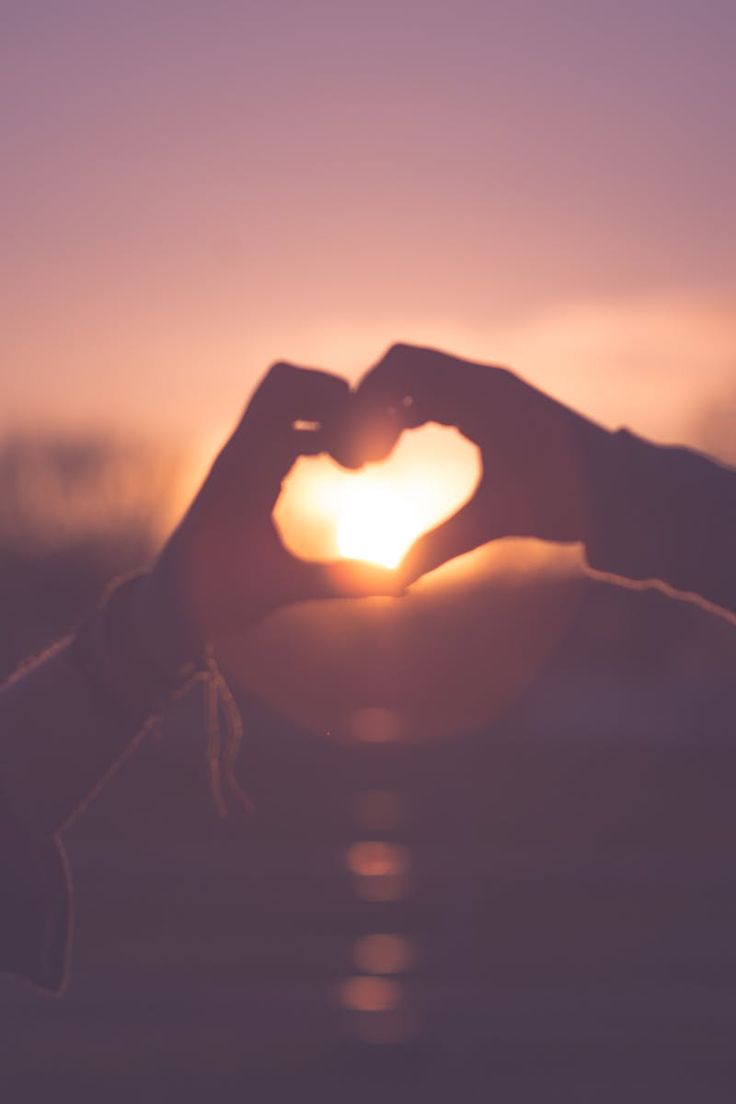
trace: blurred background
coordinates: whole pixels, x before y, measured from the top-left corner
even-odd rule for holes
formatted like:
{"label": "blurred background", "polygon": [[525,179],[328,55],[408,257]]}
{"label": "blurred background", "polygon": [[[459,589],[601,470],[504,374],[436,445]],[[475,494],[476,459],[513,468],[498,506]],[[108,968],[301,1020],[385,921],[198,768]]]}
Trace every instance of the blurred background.
{"label": "blurred background", "polygon": [[[736,11],[728,0],[615,3],[342,2],[0,2],[1,237],[0,664],[3,674],[79,620],[113,576],[149,562],[269,362],[284,358],[357,377],[395,339],[433,344],[469,358],[506,364],[598,421],[736,460],[736,148],[732,140]],[[682,1099],[731,1100],[736,1077],[730,1051],[736,1017],[732,800],[735,643],[732,626],[683,601],[587,580],[576,554],[516,545],[478,553],[472,564],[421,585],[401,615],[369,602],[326,613],[307,607],[266,627],[225,657],[247,720],[240,776],[257,803],[255,818],[220,821],[207,793],[201,701],[183,703],[66,837],[79,903],[72,984],[59,1002],[8,979],[0,981],[0,1079],[13,1099],[44,1099],[49,1087],[90,1100],[104,1083],[106,1097],[199,1099],[203,1090],[282,1086],[284,1100],[314,1083],[322,1094],[395,1089],[406,1099],[442,1097],[461,1083],[525,1100],[650,1098],[653,1084]]]}

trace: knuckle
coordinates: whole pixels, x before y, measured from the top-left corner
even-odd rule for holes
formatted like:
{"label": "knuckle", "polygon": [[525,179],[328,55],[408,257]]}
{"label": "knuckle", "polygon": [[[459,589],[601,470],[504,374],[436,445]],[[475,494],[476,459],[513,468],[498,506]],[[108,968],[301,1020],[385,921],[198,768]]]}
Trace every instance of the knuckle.
{"label": "knuckle", "polygon": [[385,358],[395,358],[404,356],[414,348],[408,343],[399,341],[391,344],[387,351]]}
{"label": "knuckle", "polygon": [[337,398],[350,393],[350,383],[343,377],[328,373],[315,373],[322,380],[325,387],[330,389]]}
{"label": "knuckle", "polygon": [[273,401],[274,395],[278,394],[283,388],[288,379],[292,376],[293,370],[292,366],[284,362],[279,361],[272,364],[262,378],[256,389],[253,398],[257,405]]}
{"label": "knuckle", "polygon": [[512,393],[518,389],[520,381],[518,376],[508,368],[500,366],[491,366],[490,370],[490,374],[499,393],[511,397]]}
{"label": "knuckle", "polygon": [[508,382],[515,380],[517,378],[513,372],[505,366],[497,365],[489,366],[495,374],[496,378],[504,380]]}
{"label": "knuckle", "polygon": [[391,345],[383,356],[381,363],[387,366],[392,366],[398,364],[405,364],[415,361],[426,351],[420,347],[404,342],[396,342]]}
{"label": "knuckle", "polygon": [[293,365],[284,361],[275,361],[270,367],[267,373],[267,379],[275,379],[277,380],[294,373],[295,369]]}

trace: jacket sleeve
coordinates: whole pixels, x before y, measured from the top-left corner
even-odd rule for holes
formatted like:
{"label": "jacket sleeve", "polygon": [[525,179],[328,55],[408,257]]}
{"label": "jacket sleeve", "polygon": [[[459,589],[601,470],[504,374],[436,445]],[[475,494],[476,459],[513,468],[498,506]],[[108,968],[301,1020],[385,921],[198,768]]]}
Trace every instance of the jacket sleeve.
{"label": "jacket sleeve", "polygon": [[144,723],[106,709],[73,660],[71,642],[64,642],[28,666],[0,691],[0,900],[0,969],[20,975],[47,989],[58,992],[64,984],[71,933],[71,890],[66,858],[57,833],[79,811],[139,738]]}
{"label": "jacket sleeve", "polygon": [[38,834],[14,815],[10,804],[3,794],[0,798],[0,971],[16,974],[47,990],[58,992],[63,988],[66,978],[72,923],[72,900],[66,860],[61,843],[55,837]]}
{"label": "jacket sleeve", "polygon": [[148,721],[157,716],[172,697],[186,689],[202,673],[196,661],[161,663],[160,655],[154,659],[131,630],[131,608],[143,576],[118,585],[99,609],[78,631],[20,669],[0,690],[0,970],[16,973],[53,992],[63,987],[70,941],[72,896],[65,855],[57,834],[78,814],[144,734]]}
{"label": "jacket sleeve", "polygon": [[610,434],[597,428],[586,437],[583,444],[589,485],[589,531],[586,546],[588,562],[593,569],[635,581],[658,580],[680,592],[693,594],[730,613],[736,613],[736,471],[689,449],[654,445],[624,430]]}

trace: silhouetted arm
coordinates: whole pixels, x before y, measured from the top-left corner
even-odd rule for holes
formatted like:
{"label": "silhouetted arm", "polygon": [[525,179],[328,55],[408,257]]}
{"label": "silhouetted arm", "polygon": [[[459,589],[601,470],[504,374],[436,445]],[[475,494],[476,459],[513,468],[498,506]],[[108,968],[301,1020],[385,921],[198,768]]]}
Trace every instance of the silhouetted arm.
{"label": "silhouetted arm", "polygon": [[186,689],[204,666],[194,648],[187,645],[187,630],[172,613],[165,622],[159,612],[155,656],[151,649],[152,618],[147,614],[147,642],[139,635],[137,602],[147,580],[142,576],[118,585],[89,620],[74,634],[19,670],[0,690],[0,899],[0,970],[16,973],[47,989],[59,991],[64,982],[70,938],[71,894],[65,854],[57,836],[77,815],[140,739],[148,722],[160,713],[174,695]]}
{"label": "silhouetted arm", "polygon": [[150,571],[117,587],[94,615],[71,636],[19,671],[0,691],[0,966],[55,991],[63,985],[70,926],[70,894],[65,858],[56,834],[79,812],[140,738],[149,720],[210,667],[210,651],[205,644],[246,628],[280,606],[301,600],[396,593],[395,576],[382,569],[348,562],[312,563],[299,560],[284,547],[271,515],[284,478],[299,455],[323,451],[323,427],[341,412],[350,395],[347,382],[325,374],[281,365],[273,368],[256,392],[238,427],[217,458],[201,490]]}
{"label": "silhouetted arm", "polygon": [[657,446],[623,430],[615,433],[586,434],[584,447],[590,490],[590,528],[586,541],[587,558],[592,568],[632,580],[659,580],[679,591],[696,595],[730,612],[736,612],[736,471],[686,448]]}
{"label": "silhouetted arm", "polygon": [[659,447],[623,431],[612,433],[546,395],[505,369],[463,361],[432,349],[397,344],[364,378],[357,389],[350,429],[332,447],[338,459],[352,466],[388,455],[402,431],[430,421],[455,426],[480,449],[483,471],[474,496],[455,516],[418,540],[400,567],[408,583],[450,559],[494,539],[523,535],[551,541],[584,543],[591,567],[630,580],[658,580],[684,593],[695,594],[727,611],[736,612],[736,472],[687,449]]}

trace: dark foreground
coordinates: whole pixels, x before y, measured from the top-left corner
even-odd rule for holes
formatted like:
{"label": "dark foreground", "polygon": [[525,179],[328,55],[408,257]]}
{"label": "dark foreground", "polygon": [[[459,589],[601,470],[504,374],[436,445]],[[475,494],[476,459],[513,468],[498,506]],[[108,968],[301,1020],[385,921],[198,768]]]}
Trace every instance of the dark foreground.
{"label": "dark foreground", "polygon": [[[491,730],[418,747],[379,743],[344,747],[295,729],[250,703],[241,774],[258,805],[256,818],[218,822],[206,792],[199,719],[190,710],[135,756],[66,839],[78,893],[73,982],[62,999],[49,998],[7,978],[0,985],[0,1083],[3,1101],[398,1100],[603,1101],[732,1101],[736,1096],[736,754],[734,724],[736,643],[719,629],[713,642],[681,634],[663,658],[655,631],[643,652],[638,618],[636,664],[592,662],[590,631],[579,626],[528,692]],[[344,980],[360,972],[353,960],[355,939],[372,932],[402,933],[413,951],[383,1012],[346,1007]],[[352,874],[345,863],[350,845],[359,840],[388,843],[395,850],[354,859]],[[388,812],[366,811],[365,792],[393,793]],[[658,596],[647,607],[644,625],[657,618],[666,600]]]}

